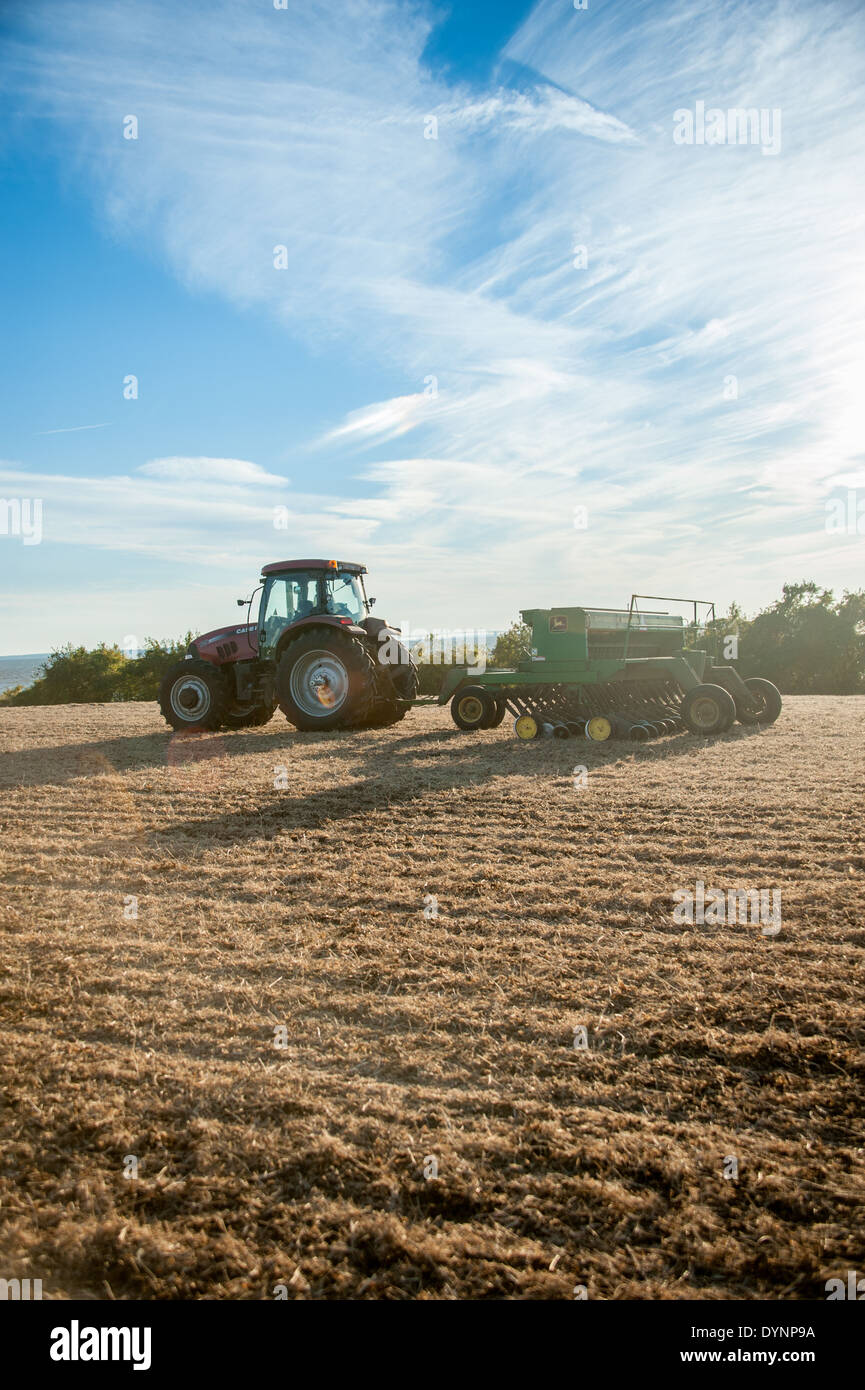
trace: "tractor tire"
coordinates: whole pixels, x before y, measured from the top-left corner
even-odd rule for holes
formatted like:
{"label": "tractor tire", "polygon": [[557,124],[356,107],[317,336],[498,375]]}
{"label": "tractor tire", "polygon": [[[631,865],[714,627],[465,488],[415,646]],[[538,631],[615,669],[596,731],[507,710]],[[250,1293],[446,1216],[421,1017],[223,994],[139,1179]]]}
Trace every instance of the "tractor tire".
{"label": "tractor tire", "polygon": [[487,728],[495,728],[501,725],[507,712],[507,707],[505,699],[499,696],[494,698],[494,707],[490,716],[484,723],[482,727]]}
{"label": "tractor tire", "polygon": [[385,667],[398,702],[405,705],[407,710],[418,696],[419,688],[419,673],[416,665],[409,655],[408,661]]}
{"label": "tractor tire", "polygon": [[773,724],[777,719],[782,709],[782,697],[776,686],[764,678],[748,678],[744,682],[750,692],[762,702],[762,709],[756,712],[747,710],[737,705],[735,714],[742,725]]}
{"label": "tractor tire", "polygon": [[364,726],[368,728],[381,728],[388,727],[400,721],[404,716],[406,710],[393,701],[379,701],[372,710]]}
{"label": "tractor tire", "polygon": [[377,675],[374,660],[367,645],[355,636],[335,628],[306,631],[289,642],[281,654],[277,668],[276,687],[279,706],[289,722],[299,730],[308,731],[363,727],[369,725],[374,715]]}
{"label": "tractor tire", "polygon": [[489,727],[489,722],[496,716],[496,704],[494,698],[483,686],[465,686],[457,691],[450,704],[452,718],[457,727],[464,731],[473,731]]}
{"label": "tractor tire", "polygon": [[243,711],[227,711],[224,718],[225,727],[236,730],[252,727],[260,727],[269,722],[275,712],[277,706],[275,702],[271,704],[260,704]]}
{"label": "tractor tire", "polygon": [[160,709],[168,724],[176,730],[218,730],[225,722],[228,699],[225,681],[222,672],[210,663],[197,658],[177,662],[167,671],[161,682],[159,696]]}
{"label": "tractor tire", "polygon": [[373,712],[371,720],[373,726],[381,727],[401,721],[412,707],[419,693],[419,671],[407,648],[401,641],[398,645],[400,660],[393,662],[382,662],[378,653],[379,705]]}
{"label": "tractor tire", "polygon": [[726,732],[731,726],[736,716],[735,702],[730,694],[719,685],[702,684],[687,692],[682,704],[682,719],[687,729],[694,734],[703,735],[711,735]]}
{"label": "tractor tire", "polygon": [[406,653],[408,660],[388,669],[392,686],[397,697],[392,716],[387,722],[394,723],[401,721],[413,706],[419,692],[420,679],[418,669],[410,655]]}

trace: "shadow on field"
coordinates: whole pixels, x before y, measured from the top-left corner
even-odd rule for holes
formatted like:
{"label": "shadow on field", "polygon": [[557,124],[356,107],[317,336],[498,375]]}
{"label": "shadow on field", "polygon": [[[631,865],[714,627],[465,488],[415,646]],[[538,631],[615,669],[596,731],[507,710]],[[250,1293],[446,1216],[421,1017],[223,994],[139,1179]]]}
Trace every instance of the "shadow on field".
{"label": "shadow on field", "polygon": [[61,785],[75,778],[110,773],[122,774],[181,765],[186,762],[203,762],[212,758],[235,757],[250,753],[290,748],[298,738],[310,738],[320,741],[339,735],[300,735],[287,725],[278,733],[265,735],[228,731],[195,735],[178,735],[160,731],[152,734],[74,743],[4,752],[0,761],[0,785]]}
{"label": "shadow on field", "polygon": [[[758,736],[761,730],[737,726],[720,740],[709,740],[681,733],[649,745],[623,744],[595,745],[575,740],[525,744],[515,740],[479,741],[454,729],[429,731],[371,745],[354,781],[297,795],[287,791],[270,790],[255,806],[173,824],[168,830],[155,833],[232,841],[251,838],[271,838],[288,829],[317,829],[329,821],[343,821],[419,800],[428,794],[483,784],[510,776],[571,777],[575,764],[581,764],[591,771],[629,761],[642,763],[681,757],[710,742],[736,743]],[[326,736],[303,735],[314,742]],[[256,739],[255,751],[261,751],[261,739]]]}
{"label": "shadow on field", "polygon": [[[507,775],[569,774],[576,763],[591,770],[625,761],[652,762],[690,754],[701,745],[737,742],[762,735],[762,729],[736,725],[722,737],[706,739],[679,732],[645,745],[619,741],[594,745],[581,739],[524,742],[499,736],[476,737],[449,726],[395,737],[379,731],[336,731],[301,733],[284,723],[271,733],[230,731],[189,736],[165,732],[4,752],[0,761],[0,786],[59,786],[79,777],[136,772],[254,754],[268,754],[285,762],[290,779],[293,749],[314,747],[343,752],[352,759],[367,754],[359,769],[361,779],[296,798],[277,792],[261,804],[260,814],[287,817],[292,807],[308,812],[297,824],[310,825],[309,817],[332,818],[404,801],[428,791],[474,784]],[[242,822],[257,812],[240,812]]]}

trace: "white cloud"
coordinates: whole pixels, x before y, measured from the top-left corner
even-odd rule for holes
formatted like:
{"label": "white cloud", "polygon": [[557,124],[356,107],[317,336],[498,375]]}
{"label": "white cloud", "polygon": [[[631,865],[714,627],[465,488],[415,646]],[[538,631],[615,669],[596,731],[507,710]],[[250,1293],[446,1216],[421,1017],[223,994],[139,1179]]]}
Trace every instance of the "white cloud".
{"label": "white cloud", "polygon": [[458,129],[510,129],[543,135],[554,131],[565,131],[615,142],[637,142],[637,136],[625,123],[579,99],[545,84],[532,93],[500,91],[482,100],[442,106],[434,113],[446,124]]}
{"label": "white cloud", "polygon": [[432,397],[420,392],[377,403],[350,413],[343,424],[329,432],[325,437],[325,442],[345,439],[376,440],[379,444],[406,433],[418,423],[424,412],[428,414]]}
{"label": "white cloud", "polygon": [[200,457],[167,457],[149,461],[138,468],[137,473],[149,477],[162,478],[182,482],[216,482],[234,484],[287,484],[288,479],[267,472],[258,465],[249,461],[233,459]]}

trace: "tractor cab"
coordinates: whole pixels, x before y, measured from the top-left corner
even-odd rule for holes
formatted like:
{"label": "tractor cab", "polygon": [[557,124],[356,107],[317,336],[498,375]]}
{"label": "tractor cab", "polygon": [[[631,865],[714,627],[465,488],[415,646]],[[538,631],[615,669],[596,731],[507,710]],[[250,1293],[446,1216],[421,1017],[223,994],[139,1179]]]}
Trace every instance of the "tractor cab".
{"label": "tractor cab", "polygon": [[362,577],[366,570],[364,566],[347,562],[316,560],[284,561],[266,566],[262,572],[264,585],[259,608],[258,629],[259,656],[266,658],[276,652],[285,630],[309,619],[335,620],[342,626],[362,626],[369,619],[372,603],[367,598]]}

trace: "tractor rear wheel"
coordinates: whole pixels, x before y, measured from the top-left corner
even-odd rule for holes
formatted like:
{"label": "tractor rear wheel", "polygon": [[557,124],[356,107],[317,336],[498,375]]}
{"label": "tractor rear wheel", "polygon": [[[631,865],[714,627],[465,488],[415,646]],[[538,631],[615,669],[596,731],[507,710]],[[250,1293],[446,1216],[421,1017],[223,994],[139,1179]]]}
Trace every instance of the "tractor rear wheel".
{"label": "tractor rear wheel", "polygon": [[406,649],[404,660],[386,667],[396,699],[388,703],[391,715],[383,722],[394,723],[404,718],[411,708],[418,695],[419,689],[419,673],[414,661]]}
{"label": "tractor rear wheel", "polygon": [[467,686],[457,691],[451,702],[451,714],[456,725],[465,732],[490,727],[486,721],[493,719],[496,713],[496,706],[494,698],[485,688],[478,686]]}
{"label": "tractor rear wheel", "polygon": [[166,673],[161,683],[159,695],[160,709],[168,724],[176,730],[218,730],[224,722],[227,704],[227,693],[222,672],[212,664],[201,659],[189,659],[175,663]]}
{"label": "tractor rear wheel", "polygon": [[277,707],[276,702],[259,704],[244,710],[228,710],[224,717],[224,723],[227,728],[236,730],[251,727],[260,727],[270,721]]}
{"label": "tractor rear wheel", "polygon": [[402,703],[409,705],[417,698],[419,687],[419,675],[417,667],[410,655],[406,653],[406,659],[398,663],[385,667],[398,700]]}
{"label": "tractor rear wheel", "polygon": [[782,696],[774,684],[763,678],[747,678],[744,684],[761,707],[758,711],[749,710],[737,705],[735,714],[742,725],[770,724],[776,721],[782,709]]}
{"label": "tractor rear wheel", "polygon": [[695,734],[710,735],[724,732],[730,728],[736,716],[735,704],[731,695],[717,684],[702,684],[687,692],[682,704],[682,719],[688,730]]}
{"label": "tractor rear wheel", "polygon": [[362,640],[335,628],[308,631],[288,643],[279,659],[276,682],[279,705],[288,720],[299,730],[308,731],[364,726],[371,721],[376,689],[376,670],[372,655]]}

